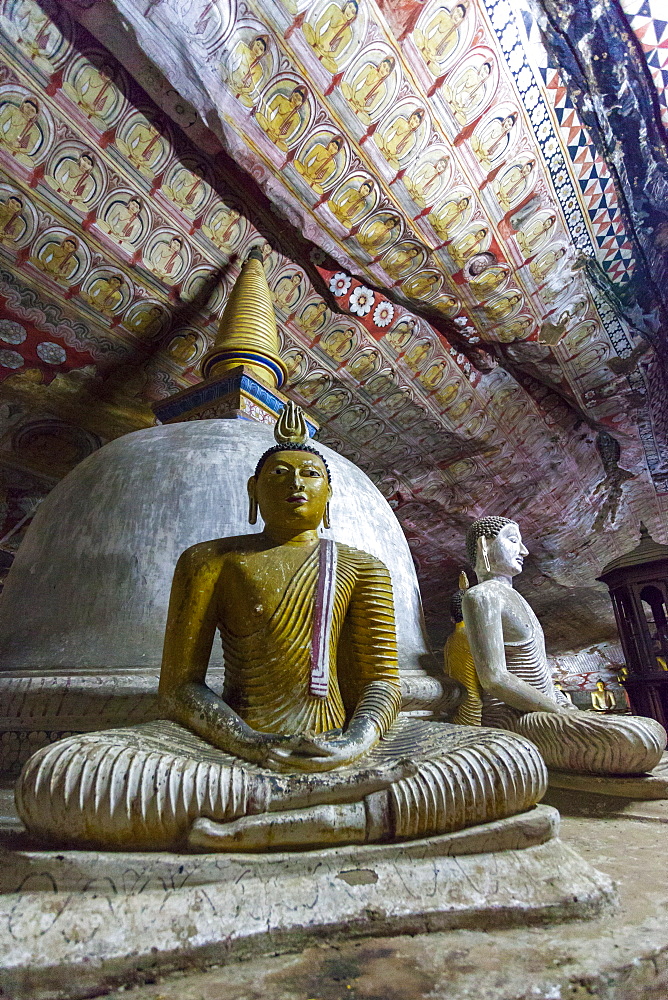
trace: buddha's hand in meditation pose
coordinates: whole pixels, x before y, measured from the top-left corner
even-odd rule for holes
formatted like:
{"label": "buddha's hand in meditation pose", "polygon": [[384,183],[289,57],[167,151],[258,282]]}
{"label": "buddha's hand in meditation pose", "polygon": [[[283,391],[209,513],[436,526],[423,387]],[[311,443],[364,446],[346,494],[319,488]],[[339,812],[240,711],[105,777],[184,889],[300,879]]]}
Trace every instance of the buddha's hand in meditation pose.
{"label": "buddha's hand in meditation pose", "polygon": [[278,766],[281,770],[290,769],[308,771],[327,771],[350,764],[373,746],[377,741],[377,732],[373,726],[359,727],[356,733],[349,730],[344,734],[340,728],[318,734],[311,731],[286,738],[274,747],[268,747],[266,754],[266,767]]}

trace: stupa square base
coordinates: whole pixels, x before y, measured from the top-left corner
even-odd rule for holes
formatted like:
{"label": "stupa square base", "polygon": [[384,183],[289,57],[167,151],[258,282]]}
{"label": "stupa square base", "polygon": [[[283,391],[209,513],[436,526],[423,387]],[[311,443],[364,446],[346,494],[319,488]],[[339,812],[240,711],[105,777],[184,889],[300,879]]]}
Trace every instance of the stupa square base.
{"label": "stupa square base", "polygon": [[366,935],[411,934],[467,927],[505,927],[601,916],[616,903],[613,882],[589,865],[557,838],[559,815],[552,807],[538,806],[529,813],[451,834],[402,844],[359,846],[266,855],[184,855],[31,850],[22,847],[16,833],[6,840],[0,871],[0,952],[3,956],[0,990],[17,1000],[90,997],[122,984],[140,982],[158,973],[223,964],[230,958],[294,949],[325,933],[329,939]]}
{"label": "stupa square base", "polygon": [[549,786],[553,788],[566,789],[571,791],[642,800],[657,800],[668,799],[668,752],[664,752],[661,761],[651,773],[643,775],[619,776],[605,776],[589,775],[553,770],[549,770]]}

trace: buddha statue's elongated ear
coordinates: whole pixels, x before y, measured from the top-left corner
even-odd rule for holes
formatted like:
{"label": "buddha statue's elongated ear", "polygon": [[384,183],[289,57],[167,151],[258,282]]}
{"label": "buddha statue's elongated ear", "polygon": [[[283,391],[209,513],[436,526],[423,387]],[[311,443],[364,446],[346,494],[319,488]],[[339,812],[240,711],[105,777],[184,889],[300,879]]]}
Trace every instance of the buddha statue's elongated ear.
{"label": "buddha statue's elongated ear", "polygon": [[330,483],[328,487],[327,500],[324,513],[323,518],[322,524],[323,528],[327,529],[331,527],[330,507],[330,503],[332,496],[332,488]]}
{"label": "buddha statue's elongated ear", "polygon": [[483,535],[478,538],[477,549],[478,558],[482,559],[483,566],[486,573],[491,572],[491,567],[489,557],[487,536]]}
{"label": "buddha statue's elongated ear", "polygon": [[247,488],[249,499],[249,508],[248,519],[249,523],[253,525],[257,523],[258,509],[256,494],[256,480],[255,476],[251,476],[247,483]]}

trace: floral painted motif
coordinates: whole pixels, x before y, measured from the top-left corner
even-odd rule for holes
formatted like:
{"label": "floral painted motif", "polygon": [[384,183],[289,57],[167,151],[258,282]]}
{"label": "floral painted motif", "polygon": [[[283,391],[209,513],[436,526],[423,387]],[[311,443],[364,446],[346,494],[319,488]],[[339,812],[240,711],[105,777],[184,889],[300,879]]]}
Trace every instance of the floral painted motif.
{"label": "floral painted motif", "polygon": [[373,315],[373,319],[375,324],[380,327],[386,327],[391,323],[395,312],[394,306],[389,301],[385,301],[378,304],[375,309]]}
{"label": "floral painted motif", "polygon": [[329,286],[330,290],[336,297],[340,297],[346,294],[350,287],[352,278],[344,272],[338,272],[330,279]]}
{"label": "floral painted motif", "polygon": [[350,311],[360,316],[365,316],[370,311],[375,299],[374,293],[360,284],[352,293],[349,300],[349,305]]}

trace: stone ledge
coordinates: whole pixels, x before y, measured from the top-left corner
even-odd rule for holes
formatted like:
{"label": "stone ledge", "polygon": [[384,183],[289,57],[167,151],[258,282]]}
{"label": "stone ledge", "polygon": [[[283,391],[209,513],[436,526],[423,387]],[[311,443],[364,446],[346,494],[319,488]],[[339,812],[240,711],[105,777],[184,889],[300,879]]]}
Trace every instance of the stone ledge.
{"label": "stone ledge", "polygon": [[142,982],[147,975],[220,964],[230,959],[298,947],[326,933],[328,939],[365,935],[412,934],[464,927],[503,927],[597,917],[615,903],[614,884],[554,836],[559,820],[555,810],[541,805],[530,813],[452,834],[408,843],[263,855],[161,855],[24,850],[17,845],[2,852],[0,910],[0,988],[16,1000],[38,1000],[88,997],[124,983]]}
{"label": "stone ledge", "polygon": [[618,776],[603,776],[589,775],[553,770],[549,770],[549,786],[557,788],[616,797],[621,797],[639,800],[655,800],[668,799],[668,754],[665,751],[659,764],[651,773],[644,775]]}
{"label": "stone ledge", "polygon": [[587,817],[594,819],[619,820],[646,823],[668,824],[668,799],[660,800],[639,800],[621,796],[595,795],[586,795],[581,792],[563,788],[549,787],[542,803],[556,807],[562,816]]}
{"label": "stone ledge", "polygon": [[[561,837],[590,862],[618,881],[619,907],[597,919],[539,926],[520,926],[493,931],[458,929],[429,934],[328,941],[325,937],[305,948],[233,962],[211,970],[150,979],[145,986],[112,992],[108,1000],[255,1000],[303,1000],[307,998],[373,1000],[585,1000],[664,1000],[668,995],[668,883],[658,875],[668,867],[668,840],[649,824],[628,820],[625,814],[608,815],[598,812],[606,797],[573,795],[580,807],[576,816],[562,815]],[[637,803],[627,799],[626,808],[666,806],[666,802]],[[585,800],[596,805],[596,816],[580,815]]]}

